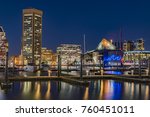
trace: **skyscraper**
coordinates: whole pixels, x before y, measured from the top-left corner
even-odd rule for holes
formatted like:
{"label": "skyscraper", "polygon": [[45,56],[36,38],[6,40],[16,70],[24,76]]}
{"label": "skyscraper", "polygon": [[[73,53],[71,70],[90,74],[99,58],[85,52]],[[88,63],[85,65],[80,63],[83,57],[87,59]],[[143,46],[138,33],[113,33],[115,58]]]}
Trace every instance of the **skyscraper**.
{"label": "skyscraper", "polygon": [[42,18],[43,12],[40,10],[35,9],[31,8],[32,9],[24,9],[23,12],[23,32],[22,36],[23,34],[22,41],[22,50],[21,52],[24,58],[24,60],[23,60],[25,65],[31,63],[36,64],[34,65],[39,65],[41,62],[41,54],[42,38]]}
{"label": "skyscraper", "polygon": [[7,41],[5,33],[2,27],[0,25],[0,66],[3,65],[5,65],[6,53],[8,50],[8,41]]}

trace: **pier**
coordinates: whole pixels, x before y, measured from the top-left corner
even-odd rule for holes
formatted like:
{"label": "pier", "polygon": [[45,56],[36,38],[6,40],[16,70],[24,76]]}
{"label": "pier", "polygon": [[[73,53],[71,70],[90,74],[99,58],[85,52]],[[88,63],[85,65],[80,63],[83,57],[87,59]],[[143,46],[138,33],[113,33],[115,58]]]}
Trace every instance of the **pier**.
{"label": "pier", "polygon": [[[123,75],[118,76],[114,75],[92,75],[86,76],[84,75],[81,80],[80,76],[59,76],[61,77],[55,76],[32,76],[22,77],[24,76],[12,77],[8,78],[8,81],[13,82],[18,81],[22,82],[27,81],[49,81],[53,80],[66,82],[70,84],[87,86],[89,85],[89,79],[90,81],[93,80],[112,80],[121,81],[130,82],[143,83],[150,84],[150,77],[148,76],[143,76],[140,78],[138,78],[138,75],[131,76]],[[5,79],[3,79],[1,77],[0,82],[1,82]]]}

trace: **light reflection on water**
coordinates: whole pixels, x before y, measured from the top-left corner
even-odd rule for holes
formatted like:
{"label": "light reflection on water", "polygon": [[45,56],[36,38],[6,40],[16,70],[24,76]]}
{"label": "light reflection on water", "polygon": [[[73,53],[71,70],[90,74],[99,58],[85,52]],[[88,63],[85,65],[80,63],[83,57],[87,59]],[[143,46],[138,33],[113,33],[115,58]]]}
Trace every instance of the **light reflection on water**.
{"label": "light reflection on water", "polygon": [[71,85],[67,83],[58,81],[32,82],[14,82],[13,87],[9,90],[5,91],[0,89],[0,99],[23,99],[30,100],[28,99],[39,100],[59,100],[57,99],[66,100],[71,100],[69,99],[78,100],[98,100],[138,100],[143,99],[147,100],[150,99],[150,87],[149,85],[134,83],[125,82],[121,82],[110,80],[91,80],[90,83],[89,87],[81,86]]}

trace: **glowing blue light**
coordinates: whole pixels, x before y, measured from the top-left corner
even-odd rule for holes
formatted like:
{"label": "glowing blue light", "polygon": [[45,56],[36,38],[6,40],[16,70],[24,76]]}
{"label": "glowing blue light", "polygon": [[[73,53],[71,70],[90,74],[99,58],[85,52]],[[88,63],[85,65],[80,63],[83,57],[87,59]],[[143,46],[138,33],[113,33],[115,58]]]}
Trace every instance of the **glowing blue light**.
{"label": "glowing blue light", "polygon": [[106,57],[105,56],[104,61],[120,61],[121,60],[121,56],[113,55],[109,56],[111,57]]}
{"label": "glowing blue light", "polygon": [[117,75],[122,75],[122,72],[120,71],[107,71],[104,73],[108,74]]}

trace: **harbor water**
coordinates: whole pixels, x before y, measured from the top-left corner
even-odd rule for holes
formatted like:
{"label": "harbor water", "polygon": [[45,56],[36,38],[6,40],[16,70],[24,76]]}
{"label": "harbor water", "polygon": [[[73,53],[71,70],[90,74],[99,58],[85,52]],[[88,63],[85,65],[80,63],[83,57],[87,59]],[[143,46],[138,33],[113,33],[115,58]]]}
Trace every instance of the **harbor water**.
{"label": "harbor water", "polygon": [[16,99],[23,100],[149,100],[150,98],[150,85],[143,84],[137,83],[126,82],[122,82],[111,80],[89,80],[90,84],[87,88],[87,86],[84,86],[74,85],[60,81],[42,81],[22,82],[13,82],[13,84],[12,88],[8,90],[4,90],[0,89],[0,99],[3,100],[18,100]]}

